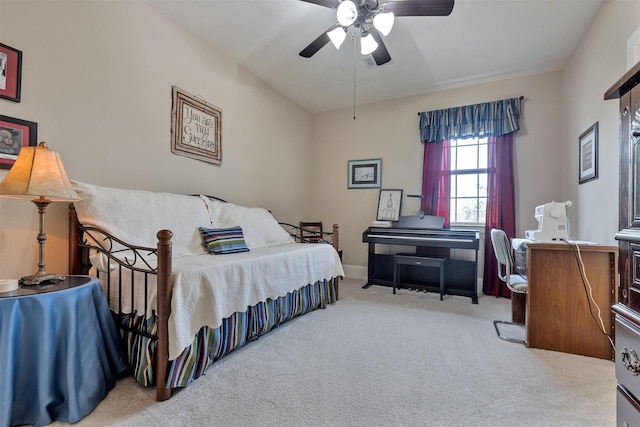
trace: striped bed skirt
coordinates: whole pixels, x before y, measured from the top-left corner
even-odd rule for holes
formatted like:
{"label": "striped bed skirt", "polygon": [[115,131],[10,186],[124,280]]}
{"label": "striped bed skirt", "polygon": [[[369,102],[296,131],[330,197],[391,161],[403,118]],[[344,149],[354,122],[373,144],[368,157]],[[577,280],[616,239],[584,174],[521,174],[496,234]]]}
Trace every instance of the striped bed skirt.
{"label": "striped bed skirt", "polygon": [[[303,287],[284,296],[262,302],[248,308],[243,312],[237,312],[224,319],[219,327],[213,328],[206,326],[202,327],[195,336],[191,345],[184,350],[176,359],[169,361],[167,380],[167,388],[185,387],[203,374],[212,363],[234,350],[256,339],[292,318],[326,306],[336,301],[334,279],[317,282]],[[129,366],[137,382],[144,386],[155,386],[155,359],[154,355],[157,343],[155,338],[157,330],[155,313],[147,318],[134,314],[115,314],[116,322],[120,327],[122,337],[126,347]]]}

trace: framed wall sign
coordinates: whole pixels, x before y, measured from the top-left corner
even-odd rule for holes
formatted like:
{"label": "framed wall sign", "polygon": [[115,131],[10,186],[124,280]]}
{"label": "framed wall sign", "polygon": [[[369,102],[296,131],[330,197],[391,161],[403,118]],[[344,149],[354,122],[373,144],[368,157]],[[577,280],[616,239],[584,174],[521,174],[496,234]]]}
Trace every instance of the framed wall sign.
{"label": "framed wall sign", "polygon": [[0,43],[0,97],[15,102],[20,102],[21,88],[22,55],[21,51]]}
{"label": "framed wall sign", "polygon": [[10,169],[14,163],[20,151],[23,146],[37,146],[37,123],[1,115],[0,116],[0,169]]}
{"label": "framed wall sign", "polygon": [[578,161],[579,177],[579,185],[598,178],[598,121],[579,136],[579,157]]}
{"label": "framed wall sign", "polygon": [[222,141],[222,110],[197,97],[186,92],[174,85],[172,91],[173,98],[172,109],[171,137],[172,141],[171,148],[172,153],[219,165],[222,163],[221,145]]}
{"label": "framed wall sign", "polygon": [[380,188],[381,184],[381,171],[382,159],[369,159],[365,160],[352,160],[348,161],[348,188]]}
{"label": "framed wall sign", "polygon": [[380,192],[376,220],[381,221],[398,221],[400,215],[402,196],[403,190],[399,190],[395,189],[391,190],[387,189],[381,189]]}

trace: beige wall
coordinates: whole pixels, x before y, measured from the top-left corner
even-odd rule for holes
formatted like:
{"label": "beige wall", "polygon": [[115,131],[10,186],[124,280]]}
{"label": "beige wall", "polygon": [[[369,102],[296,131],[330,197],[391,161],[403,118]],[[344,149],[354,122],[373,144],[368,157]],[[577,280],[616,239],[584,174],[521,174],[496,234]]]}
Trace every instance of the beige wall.
{"label": "beige wall", "polygon": [[[603,101],[603,94],[627,69],[627,39],[640,25],[640,1],[606,1],[563,72],[542,74],[449,90],[360,107],[355,121],[351,109],[316,114],[314,122],[314,156],[326,164],[332,159],[337,160],[338,168],[332,176],[316,170],[315,181],[319,194],[318,201],[333,199],[330,209],[318,202],[315,207],[322,215],[340,223],[346,270],[362,274],[366,265],[367,247],[362,241],[362,233],[375,217],[378,190],[348,190],[346,185],[348,159],[383,158],[383,188],[402,188],[406,193],[419,193],[422,149],[419,141],[417,112],[524,95],[522,129],[515,137],[516,211],[517,233],[522,236],[525,230],[538,227],[533,215],[535,206],[553,200],[560,201],[571,200],[575,203],[569,210],[572,238],[615,245],[614,235],[618,228],[618,101]],[[599,122],[599,179],[579,186],[577,167],[577,147],[579,135],[595,122]],[[418,201],[404,198],[402,214],[418,213]]]}
{"label": "beige wall", "polygon": [[[321,164],[337,163],[332,175],[325,170],[316,170],[314,179],[317,194],[315,208],[322,216],[340,224],[344,263],[348,265],[367,266],[367,244],[362,243],[362,233],[375,218],[379,189],[347,189],[347,161],[357,159],[382,158],[382,188],[403,189],[405,194],[420,194],[423,147],[419,138],[417,112],[515,97],[524,96],[521,129],[516,136],[514,145],[517,223],[518,234],[524,235],[524,230],[536,228],[537,224],[533,216],[535,206],[553,199],[561,201],[562,195],[560,182],[562,163],[559,155],[562,145],[562,73],[555,72],[454,89],[365,106],[357,108],[355,121],[351,109],[340,110],[317,114],[314,121],[314,158]],[[418,200],[403,197],[401,215],[417,214],[419,210]],[[330,199],[330,205],[323,204]]]}
{"label": "beige wall", "polygon": [[[618,100],[603,101],[603,95],[627,70],[627,40],[640,25],[640,1],[615,1],[604,3],[570,62],[565,69],[563,78],[564,98],[563,106],[564,120],[563,134],[565,165],[562,176],[563,192],[573,201],[572,216],[575,231],[580,239],[615,245],[614,235],[618,228],[618,175],[619,137]],[[599,122],[599,176],[597,180],[578,185],[577,147],[579,135],[595,122]]]}
{"label": "beige wall", "polygon": [[[37,122],[39,139],[47,142],[52,149],[60,152],[68,174],[73,179],[101,185],[177,192],[214,194],[234,202],[271,209],[277,218],[284,221],[295,221],[304,216],[312,176],[308,166],[302,160],[311,156],[312,118],[310,114],[268,87],[234,63],[211,49],[141,2],[0,1],[0,41],[24,52],[22,100],[19,104],[0,99],[0,114]],[[171,154],[170,150],[171,86],[176,85],[221,108],[223,112],[222,167]],[[37,213],[33,203],[0,199],[0,277],[15,277],[35,272],[37,261]],[[51,204],[47,216],[47,270],[67,273],[67,241],[66,204]],[[1,170],[0,180],[7,171]]]}
{"label": "beige wall", "polygon": [[[422,147],[419,141],[417,112],[524,95],[522,127],[515,140],[517,234],[536,227],[532,212],[536,205],[552,200],[572,200],[572,234],[579,239],[611,244],[617,227],[617,102],[601,100],[604,92],[626,69],[626,39],[640,24],[640,1],[606,2],[565,70],[454,89],[358,107],[355,121],[351,108],[311,115],[269,88],[235,64],[139,2],[13,1],[0,0],[0,41],[24,51],[23,94],[21,104],[0,100],[0,114],[39,122],[39,137],[60,153],[71,178],[103,185],[187,193],[208,192],[238,203],[268,207],[279,220],[295,222],[302,218],[340,224],[346,266],[366,267],[366,245],[361,242],[362,233],[374,218],[379,190],[347,190],[347,161],[352,159],[383,158],[382,178],[383,188],[402,188],[406,194],[419,193],[422,168]],[[172,84],[199,95],[223,110],[223,166],[215,166],[171,154],[169,142]],[[0,199],[0,277],[14,277],[35,271],[37,216],[33,204]],[[577,136],[595,121],[600,123],[600,179],[580,186],[577,182]],[[47,220],[47,268],[53,271],[66,272],[67,254],[66,206],[52,204]],[[417,214],[418,200],[404,198],[402,214]]]}

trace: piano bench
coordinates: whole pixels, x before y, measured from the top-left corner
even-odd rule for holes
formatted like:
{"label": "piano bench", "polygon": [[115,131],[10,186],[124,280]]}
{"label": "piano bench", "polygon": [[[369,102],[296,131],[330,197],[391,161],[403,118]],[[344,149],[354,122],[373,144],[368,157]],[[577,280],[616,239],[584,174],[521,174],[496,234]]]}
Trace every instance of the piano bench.
{"label": "piano bench", "polygon": [[445,291],[444,280],[445,265],[447,258],[440,258],[426,257],[409,254],[394,254],[393,279],[393,293],[396,294],[396,289],[400,283],[399,265],[406,265],[431,268],[439,268],[439,282],[440,300],[443,301],[444,289]]}

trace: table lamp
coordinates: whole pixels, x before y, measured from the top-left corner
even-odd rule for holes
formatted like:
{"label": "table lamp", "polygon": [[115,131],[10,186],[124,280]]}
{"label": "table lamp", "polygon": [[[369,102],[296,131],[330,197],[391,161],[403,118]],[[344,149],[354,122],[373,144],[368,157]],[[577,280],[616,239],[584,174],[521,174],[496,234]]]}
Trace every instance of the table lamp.
{"label": "table lamp", "polygon": [[39,219],[39,232],[37,238],[39,245],[39,257],[38,270],[35,274],[21,278],[20,282],[25,285],[36,285],[48,282],[55,282],[63,280],[63,276],[48,273],[45,269],[44,250],[46,238],[44,223],[46,209],[49,203],[56,201],[79,201],[79,197],[72,187],[66,174],[59,153],[50,150],[44,142],[40,142],[36,147],[28,146],[21,149],[14,164],[0,184],[0,197],[26,200],[30,200],[38,207]]}

